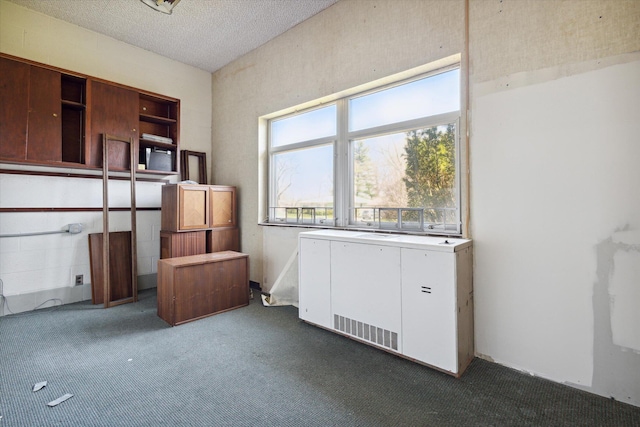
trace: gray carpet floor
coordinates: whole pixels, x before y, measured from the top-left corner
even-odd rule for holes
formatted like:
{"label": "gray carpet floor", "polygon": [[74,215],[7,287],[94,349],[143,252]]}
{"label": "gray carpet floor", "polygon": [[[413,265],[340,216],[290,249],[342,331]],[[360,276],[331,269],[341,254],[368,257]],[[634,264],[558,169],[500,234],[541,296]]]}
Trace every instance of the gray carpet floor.
{"label": "gray carpet floor", "polygon": [[[107,309],[84,302],[0,318],[0,427],[19,426],[640,426],[639,408],[521,373],[477,358],[460,380],[301,322],[294,307],[263,307],[258,298],[245,307],[172,328],[157,316],[155,288],[140,293],[140,302]],[[47,403],[69,392],[73,397],[53,408]],[[49,382],[42,390],[33,393],[32,386],[41,381]]]}

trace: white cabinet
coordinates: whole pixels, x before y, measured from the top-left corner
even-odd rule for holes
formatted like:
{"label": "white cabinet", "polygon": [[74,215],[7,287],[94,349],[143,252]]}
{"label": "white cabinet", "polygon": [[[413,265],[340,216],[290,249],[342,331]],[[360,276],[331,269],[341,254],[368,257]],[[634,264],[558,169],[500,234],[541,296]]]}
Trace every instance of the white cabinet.
{"label": "white cabinet", "polygon": [[331,328],[330,291],[330,242],[326,240],[310,239],[304,239],[299,242],[300,246],[299,253],[299,281],[307,284],[307,286],[299,288],[299,317],[304,320],[326,328]]}
{"label": "white cabinet", "polygon": [[472,279],[472,249],[470,240],[435,237],[366,233],[334,230],[299,233],[299,300],[300,319],[458,376],[463,372],[474,356],[473,341]]}
{"label": "white cabinet", "polygon": [[403,353],[410,358],[425,361],[451,372],[456,372],[456,290],[454,286],[455,274],[455,259],[453,254],[424,250],[402,248],[402,319],[403,327],[402,331]]}

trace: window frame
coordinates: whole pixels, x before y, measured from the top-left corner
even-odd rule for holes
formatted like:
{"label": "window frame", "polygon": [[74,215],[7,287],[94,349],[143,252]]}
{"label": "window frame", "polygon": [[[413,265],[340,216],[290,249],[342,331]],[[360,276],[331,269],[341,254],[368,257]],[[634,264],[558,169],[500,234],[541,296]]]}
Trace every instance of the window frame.
{"label": "window frame", "polygon": [[[463,219],[462,161],[463,157],[461,139],[462,131],[461,127],[463,110],[463,76],[460,60],[452,63],[418,74],[336,98],[324,102],[316,101],[313,106],[306,108],[294,109],[285,114],[269,116],[266,120],[267,189],[266,208],[267,216],[261,224],[282,226],[331,228],[376,231],[424,235],[431,234],[461,236]],[[455,167],[456,219],[455,229],[433,229],[426,226],[422,229],[400,229],[369,226],[356,221],[352,204],[354,187],[353,156],[352,143],[357,140],[420,129],[424,129],[453,123],[455,127]],[[275,174],[271,174],[274,164],[274,155],[327,144],[333,144],[333,198],[333,222],[320,224],[280,222],[274,220],[270,215],[274,203]],[[362,129],[349,131],[349,100],[386,90],[438,75],[456,69],[460,70],[459,83],[459,110]],[[284,119],[325,107],[336,104],[336,135],[284,145],[272,146],[271,131],[272,122]]]}
{"label": "window frame", "polygon": [[[336,151],[338,136],[338,132],[334,135],[302,141],[284,145],[272,146],[271,124],[275,121],[282,120],[321,109],[338,103],[334,102],[320,105],[300,111],[295,111],[285,115],[274,117],[268,121],[268,191],[267,222],[271,224],[295,226],[331,225],[335,226],[336,201],[335,200],[336,175],[335,164]],[[275,207],[275,195],[273,189],[275,190],[277,177],[270,172],[274,170],[274,157],[278,154],[325,146],[332,145],[334,161],[333,168],[333,176],[334,196],[333,207],[334,215],[333,224],[326,224],[292,223],[287,220],[288,214],[286,213],[283,221],[276,221],[272,216],[272,209],[282,208],[286,209],[294,207]],[[297,209],[309,209],[301,206]]]}
{"label": "window frame", "polygon": [[[460,176],[460,118],[459,112],[452,112],[429,117],[428,120],[420,119],[396,123],[391,125],[376,127],[377,133],[360,131],[353,132],[347,142],[349,147],[349,157],[347,174],[349,193],[343,202],[349,212],[348,223],[343,226],[346,228],[393,231],[411,233],[461,235],[461,221],[462,223]],[[450,125],[455,124],[454,142],[455,146],[455,177],[454,184],[456,191],[456,203],[457,217],[455,230],[445,229],[441,231],[430,226],[425,230],[420,231],[408,229],[395,229],[364,224],[356,221],[355,214],[355,207],[349,205],[355,198],[353,193],[354,189],[354,173],[353,169],[354,163],[353,158],[354,150],[350,149],[352,142],[357,140],[382,136],[397,133],[410,132],[408,131]],[[416,208],[404,207],[406,208],[397,208],[407,210]]]}

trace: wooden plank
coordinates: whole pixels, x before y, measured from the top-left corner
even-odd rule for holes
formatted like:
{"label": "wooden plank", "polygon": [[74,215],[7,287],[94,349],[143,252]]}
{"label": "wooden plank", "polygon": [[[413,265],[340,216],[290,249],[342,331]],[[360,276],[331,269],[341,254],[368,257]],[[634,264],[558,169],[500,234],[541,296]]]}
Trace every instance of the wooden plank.
{"label": "wooden plank", "polygon": [[[108,284],[112,284],[110,276],[111,274],[110,268],[103,267],[110,265],[110,258],[111,252],[109,226],[109,204],[108,188],[110,155],[112,146],[114,142],[128,144],[129,152],[128,158],[133,165],[137,158],[137,152],[132,138],[122,138],[106,134],[102,134],[103,164],[103,242],[102,247],[103,283]],[[137,244],[136,221],[135,168],[130,168],[131,224],[131,235],[129,241],[130,275],[130,297],[133,302],[137,301]],[[103,288],[103,299],[104,307],[108,308],[113,305],[117,305],[129,301],[120,301],[121,298],[113,297],[111,293],[112,289],[111,285],[105,285]]]}
{"label": "wooden plank", "polygon": [[[111,232],[109,242],[110,251],[112,255],[109,263],[111,290],[111,299],[116,300],[132,297],[131,290],[131,260],[130,247],[131,231],[123,231],[121,232]],[[92,292],[92,304],[104,304],[104,275],[102,258],[103,258],[103,233],[94,233],[89,235],[89,243],[90,265]]]}

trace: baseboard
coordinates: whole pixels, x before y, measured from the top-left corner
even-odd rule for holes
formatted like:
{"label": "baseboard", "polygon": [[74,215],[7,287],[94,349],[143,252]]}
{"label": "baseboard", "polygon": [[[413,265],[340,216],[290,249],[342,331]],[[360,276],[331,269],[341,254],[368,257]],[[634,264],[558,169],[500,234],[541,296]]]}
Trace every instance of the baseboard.
{"label": "baseboard", "polygon": [[[31,311],[38,309],[52,307],[58,305],[69,304],[87,300],[91,300],[91,283],[85,283],[83,285],[44,290],[29,293],[5,296],[0,302],[0,317],[7,315]],[[157,273],[145,275],[138,276],[138,290],[143,290],[157,287]]]}
{"label": "baseboard", "polygon": [[138,276],[138,290],[143,290],[157,287],[157,275],[158,274],[154,273],[153,274],[149,274],[140,276]]}

